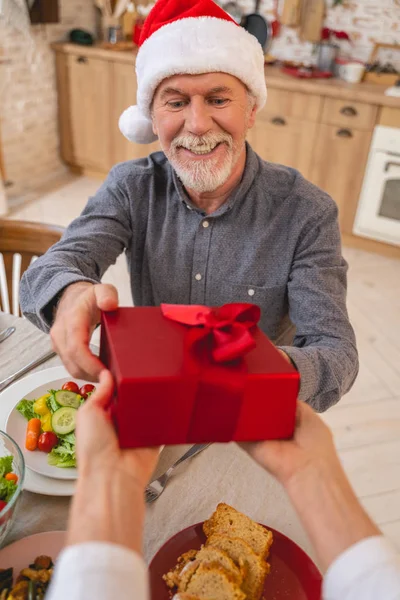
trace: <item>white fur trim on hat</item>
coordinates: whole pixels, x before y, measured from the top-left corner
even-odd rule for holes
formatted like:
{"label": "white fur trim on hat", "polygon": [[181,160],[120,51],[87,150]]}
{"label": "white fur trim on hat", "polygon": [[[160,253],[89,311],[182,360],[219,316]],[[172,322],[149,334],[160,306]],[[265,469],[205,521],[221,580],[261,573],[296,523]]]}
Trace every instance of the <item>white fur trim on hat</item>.
{"label": "white fur trim on hat", "polygon": [[138,106],[134,105],[126,109],[119,118],[119,129],[128,140],[135,143],[143,144],[147,144],[155,141],[158,137],[153,133],[151,117],[150,119],[142,114],[139,110]]}
{"label": "white fur trim on hat", "polygon": [[265,105],[267,95],[264,71],[264,54],[261,46],[254,36],[241,27],[230,21],[212,17],[191,17],[173,21],[154,32],[140,47],[136,61],[136,70],[138,86],[137,93],[137,107],[132,107],[123,113],[120,120],[120,129],[129,140],[138,143],[150,143],[156,139],[151,128],[151,106],[154,94],[159,84],[166,78],[180,74],[201,74],[211,72],[221,72],[230,74],[241,80],[255,96],[258,111]]}

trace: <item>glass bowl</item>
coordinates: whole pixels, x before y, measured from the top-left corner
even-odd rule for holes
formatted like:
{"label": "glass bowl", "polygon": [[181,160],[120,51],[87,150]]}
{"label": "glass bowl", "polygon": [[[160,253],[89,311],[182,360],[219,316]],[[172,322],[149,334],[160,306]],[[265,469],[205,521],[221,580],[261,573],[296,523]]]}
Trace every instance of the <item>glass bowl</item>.
{"label": "glass bowl", "polygon": [[13,524],[21,497],[21,493],[23,486],[25,474],[25,462],[21,450],[14,440],[4,432],[0,430],[0,457],[12,455],[13,457],[13,471],[18,477],[18,481],[15,493],[5,507],[0,512],[0,546],[1,548]]}

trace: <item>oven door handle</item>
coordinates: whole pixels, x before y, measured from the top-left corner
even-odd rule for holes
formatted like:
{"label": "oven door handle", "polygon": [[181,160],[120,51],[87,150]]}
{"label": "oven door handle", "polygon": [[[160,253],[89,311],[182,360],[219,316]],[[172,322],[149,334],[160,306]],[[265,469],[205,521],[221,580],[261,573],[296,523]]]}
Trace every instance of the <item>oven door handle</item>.
{"label": "oven door handle", "polygon": [[384,171],[387,173],[391,166],[395,166],[400,167],[400,162],[389,161],[385,163],[385,166]]}

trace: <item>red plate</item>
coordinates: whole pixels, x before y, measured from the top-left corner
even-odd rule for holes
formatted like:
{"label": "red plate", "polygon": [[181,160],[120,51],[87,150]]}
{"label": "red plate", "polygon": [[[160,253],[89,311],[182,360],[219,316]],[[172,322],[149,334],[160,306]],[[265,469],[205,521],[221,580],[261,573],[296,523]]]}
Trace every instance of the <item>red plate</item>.
{"label": "red plate", "polygon": [[[269,527],[273,533],[274,539],[269,560],[271,567],[271,572],[265,581],[264,597],[270,600],[320,600],[321,596],[322,577],[316,566],[303,550],[283,534]],[[205,543],[206,539],[202,529],[202,523],[191,526],[178,533],[167,541],[154,557],[149,568],[150,574],[151,600],[170,600],[170,594],[162,576],[175,566],[179,556],[191,549],[200,549],[201,545]]]}

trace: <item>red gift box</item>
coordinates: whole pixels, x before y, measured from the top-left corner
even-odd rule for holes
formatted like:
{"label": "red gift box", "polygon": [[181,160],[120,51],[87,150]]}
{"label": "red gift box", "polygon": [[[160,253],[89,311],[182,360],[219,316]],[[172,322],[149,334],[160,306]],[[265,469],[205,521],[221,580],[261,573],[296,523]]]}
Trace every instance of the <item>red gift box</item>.
{"label": "red gift box", "polygon": [[229,304],[217,309],[200,306],[163,305],[159,307],[120,308],[116,311],[102,314],[102,327],[100,359],[111,370],[116,383],[115,396],[111,408],[122,448],[190,443],[248,441],[287,438],[292,436],[295,423],[296,403],[300,381],[299,373],[282,356],[256,325],[260,315],[260,308],[250,304]]}

